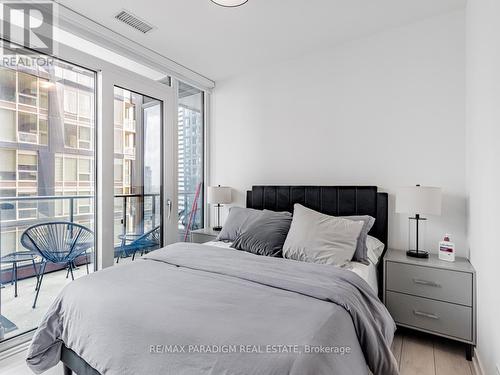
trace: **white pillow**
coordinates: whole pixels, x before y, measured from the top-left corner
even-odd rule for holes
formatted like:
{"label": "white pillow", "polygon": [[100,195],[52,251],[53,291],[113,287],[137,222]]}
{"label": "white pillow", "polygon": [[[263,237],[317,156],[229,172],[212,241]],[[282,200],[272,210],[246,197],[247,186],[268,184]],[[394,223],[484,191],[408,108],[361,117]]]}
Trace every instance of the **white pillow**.
{"label": "white pillow", "polygon": [[357,240],[364,225],[364,221],[355,221],[327,215],[318,212],[307,208],[299,204],[295,204],[292,223],[283,247],[283,257],[296,260],[315,263],[342,265],[352,260],[357,245]]}
{"label": "white pillow", "polygon": [[376,238],[369,235],[367,236],[366,245],[368,250],[367,251],[367,256],[370,261],[375,265],[377,265],[380,258],[384,250],[385,245],[379,240]]}

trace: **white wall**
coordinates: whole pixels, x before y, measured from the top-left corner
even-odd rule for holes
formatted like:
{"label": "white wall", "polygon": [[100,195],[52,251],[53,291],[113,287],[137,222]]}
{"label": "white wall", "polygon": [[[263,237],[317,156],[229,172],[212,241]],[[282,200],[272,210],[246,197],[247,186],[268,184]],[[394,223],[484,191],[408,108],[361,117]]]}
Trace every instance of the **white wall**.
{"label": "white wall", "polygon": [[499,145],[500,137],[500,23],[498,18],[500,13],[500,2],[496,0],[468,0],[466,23],[467,45],[467,157],[468,164],[467,177],[469,196],[469,223],[471,258],[477,273],[478,313],[478,355],[484,367],[484,374],[496,374],[495,365],[500,369],[500,274],[499,270],[500,260],[500,246],[498,242],[498,236],[500,232],[500,149]]}
{"label": "white wall", "polygon": [[[457,11],[404,27],[390,30],[363,39],[325,48],[320,52],[255,71],[216,84],[211,135],[211,183],[229,185],[237,190],[236,204],[245,205],[244,192],[254,184],[347,184],[376,185],[392,194],[397,187],[417,184],[439,186],[444,188],[443,216],[431,219],[427,226],[427,247],[434,250],[444,232],[452,233],[460,254],[467,254],[465,236],[465,118],[464,100],[465,72],[464,11]],[[407,216],[392,214],[389,229],[391,246],[403,248],[407,245]],[[394,212],[394,197],[391,196],[390,212]]]}

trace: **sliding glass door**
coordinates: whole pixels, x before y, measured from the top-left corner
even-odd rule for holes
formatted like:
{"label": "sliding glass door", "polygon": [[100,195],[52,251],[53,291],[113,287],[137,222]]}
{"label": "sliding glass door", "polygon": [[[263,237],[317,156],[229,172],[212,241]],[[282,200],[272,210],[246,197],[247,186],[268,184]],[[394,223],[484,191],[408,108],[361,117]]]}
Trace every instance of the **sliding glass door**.
{"label": "sliding glass door", "polygon": [[95,240],[93,236],[77,251],[66,248],[49,247],[47,251],[68,251],[68,261],[59,263],[50,262],[47,255],[25,247],[21,241],[26,230],[33,225],[41,225],[48,229],[63,221],[65,229],[74,230],[79,225],[94,233],[96,221],[95,199],[96,187],[95,169],[96,91],[97,76],[95,71],[56,59],[46,65],[29,65],[18,63],[17,59],[4,59],[0,68],[0,303],[0,324],[4,327],[6,339],[22,334],[35,328],[47,309],[64,286],[76,278],[84,276],[95,270]]}
{"label": "sliding glass door", "polygon": [[177,88],[177,144],[178,212],[179,241],[188,241],[190,231],[202,228],[204,224],[204,201],[203,197],[204,189],[204,169],[205,165],[204,150],[204,91],[179,81]]}
{"label": "sliding glass door", "polygon": [[[150,251],[179,240],[176,154],[178,109],[175,105],[173,88],[66,46],[60,46],[59,53],[64,59],[50,58],[50,64],[39,66],[13,64],[11,59],[4,59],[0,66],[0,323],[5,330],[5,338],[0,343],[0,351],[16,342],[22,342],[36,326],[62,288],[74,279],[109,266],[130,262]],[[38,251],[23,246],[23,233],[32,225],[41,224],[49,227],[62,224],[63,228],[50,229],[55,233],[61,230],[71,238],[81,227],[92,233],[91,239],[75,247],[77,251],[64,263],[54,263]],[[74,243],[63,240],[59,244]]]}
{"label": "sliding glass door", "polygon": [[115,145],[114,166],[114,198],[115,202],[114,233],[114,239],[116,263],[132,261],[137,257],[162,246],[164,241],[163,228],[163,203],[164,199],[163,184],[163,120],[162,116],[164,103],[160,100],[120,87],[114,86],[114,141]]}

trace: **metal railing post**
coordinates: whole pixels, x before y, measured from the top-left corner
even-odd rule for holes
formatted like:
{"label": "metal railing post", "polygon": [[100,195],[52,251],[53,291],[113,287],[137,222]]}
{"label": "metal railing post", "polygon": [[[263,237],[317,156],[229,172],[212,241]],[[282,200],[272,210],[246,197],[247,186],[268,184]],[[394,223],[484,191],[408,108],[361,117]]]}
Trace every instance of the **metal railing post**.
{"label": "metal railing post", "polygon": [[123,233],[121,234],[126,235],[127,219],[127,197],[125,196],[123,196],[123,213],[122,217],[123,229],[122,228]]}
{"label": "metal railing post", "polygon": [[152,195],[152,228],[155,228],[156,226],[156,196],[154,195]]}
{"label": "metal railing post", "polygon": [[70,222],[74,223],[74,198],[72,197],[68,200],[70,200],[69,205],[69,214]]}

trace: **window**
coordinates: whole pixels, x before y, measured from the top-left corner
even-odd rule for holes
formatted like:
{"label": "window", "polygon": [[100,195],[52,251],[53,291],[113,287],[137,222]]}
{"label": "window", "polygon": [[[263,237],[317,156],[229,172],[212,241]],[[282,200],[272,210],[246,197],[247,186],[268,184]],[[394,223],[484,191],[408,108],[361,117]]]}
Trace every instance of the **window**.
{"label": "window", "polygon": [[114,120],[115,128],[118,127],[122,128],[123,122],[123,101],[120,100],[115,98],[114,103]]}
{"label": "window", "polygon": [[91,97],[88,93],[79,92],[79,99],[78,103],[79,109],[79,117],[86,119],[90,119],[92,115],[92,102]]}
{"label": "window", "polygon": [[[78,212],[79,214],[83,214],[90,213],[92,208],[91,205],[91,199],[87,198],[79,198],[78,201]],[[91,195],[91,191],[82,191],[78,194],[81,195],[87,196]]]}
{"label": "window", "polygon": [[[68,195],[83,196],[93,196],[95,189],[93,174],[94,157],[95,91],[95,72],[51,58],[53,65],[47,67],[34,65],[28,68],[20,59],[20,65],[16,68],[13,61],[1,60],[0,65],[9,63],[9,67],[0,67],[0,197],[9,197],[15,208],[2,210],[1,246],[2,255],[18,250],[24,250],[19,241],[20,234],[30,225],[50,221],[71,220],[85,223],[91,230],[94,222],[93,208],[94,198],[69,198]],[[0,311],[9,311],[9,318],[18,328],[6,334],[7,339],[32,329],[45,309],[18,308],[19,299],[0,298]],[[65,283],[65,269],[58,271],[58,265],[52,271],[61,273],[62,277],[55,276],[53,285],[43,287],[41,294],[48,305]],[[23,280],[19,283],[30,284],[37,278],[31,267],[23,267]],[[12,264],[2,263],[1,270],[3,275],[11,274]],[[3,278],[5,288],[0,289],[0,294],[12,295]],[[70,199],[73,199],[74,215],[69,215]],[[52,199],[53,195],[64,199]]]}
{"label": "window", "polygon": [[48,120],[43,118],[39,118],[39,126],[38,130],[39,138],[39,144],[42,145],[48,145]]}
{"label": "window", "polygon": [[178,92],[178,198],[179,220],[179,229],[182,233],[186,228],[191,216],[192,222],[191,230],[203,227],[203,191],[202,187],[204,176],[204,135],[203,115],[204,97],[202,91],[186,84],[180,82]]}
{"label": "window", "polygon": [[64,160],[64,181],[67,182],[76,182],[77,180],[77,158],[71,157],[65,157]]}
{"label": "window", "polygon": [[90,159],[79,159],[79,181],[90,181],[91,179],[91,163]]}
{"label": "window", "polygon": [[72,114],[76,115],[78,106],[77,105],[77,92],[70,89],[65,88],[64,93],[64,111],[68,113],[68,114]]}
{"label": "window", "polygon": [[64,125],[64,132],[65,146],[69,148],[77,148],[78,146],[78,129],[77,125],[73,124],[69,124],[67,123],[65,124]]}
{"label": "window", "polygon": [[79,126],[78,132],[79,131],[78,143],[78,147],[81,149],[91,149],[91,141],[92,137],[91,135],[92,131],[90,127]]}
{"label": "window", "polygon": [[40,108],[43,109],[48,110],[48,92],[50,87],[52,87],[52,83],[49,81],[45,79],[39,79],[39,83],[40,89],[39,88],[40,102]]}
{"label": "window", "polygon": [[2,108],[0,106],[0,140],[5,141],[16,142],[16,112],[13,110]]}
{"label": "window", "polygon": [[26,105],[35,106],[37,105],[38,83],[38,78],[30,74],[18,72],[19,96],[19,102]]}
{"label": "window", "polygon": [[37,116],[35,113],[23,112],[18,112],[18,134],[19,142],[32,143],[38,143],[38,137]]}
{"label": "window", "polygon": [[11,102],[16,102],[16,72],[13,70],[4,68],[0,68],[0,100]]}
{"label": "window", "polygon": [[24,181],[37,181],[38,163],[38,159],[36,154],[30,154],[18,153],[18,176],[19,180]]}
{"label": "window", "polygon": [[116,159],[115,157],[114,164],[114,178],[115,184],[118,183],[122,183],[123,181],[123,160],[121,159]]}
{"label": "window", "polygon": [[114,134],[114,152],[119,154],[123,153],[123,131],[120,129],[116,129],[115,127]]}
{"label": "window", "polygon": [[[11,221],[16,220],[17,216],[17,212],[16,208],[17,204],[14,200],[14,202],[10,202],[14,205],[14,209],[8,209],[2,210],[1,215],[2,213],[2,221]],[[16,189],[8,188],[4,188],[0,189],[0,197],[5,198],[9,198],[16,197],[17,191],[16,193]],[[2,236],[2,241],[3,239],[3,234]]]}
{"label": "window", "polygon": [[132,161],[130,160],[125,160],[124,163],[124,182],[123,180],[124,186],[129,186],[131,185],[132,177]]}
{"label": "window", "polygon": [[61,156],[56,156],[55,159],[55,181],[56,183],[65,181],[64,180],[63,175],[63,157]]}
{"label": "window", "polygon": [[[16,181],[16,150],[6,149],[0,149],[0,181]],[[15,191],[12,196],[16,196]]]}
{"label": "window", "polygon": [[[37,218],[37,211],[38,205],[37,201],[29,200],[25,201],[18,201],[18,219],[20,220],[29,219],[33,219]],[[24,197],[35,196],[37,195],[36,191],[20,191],[18,193],[18,197]]]}

